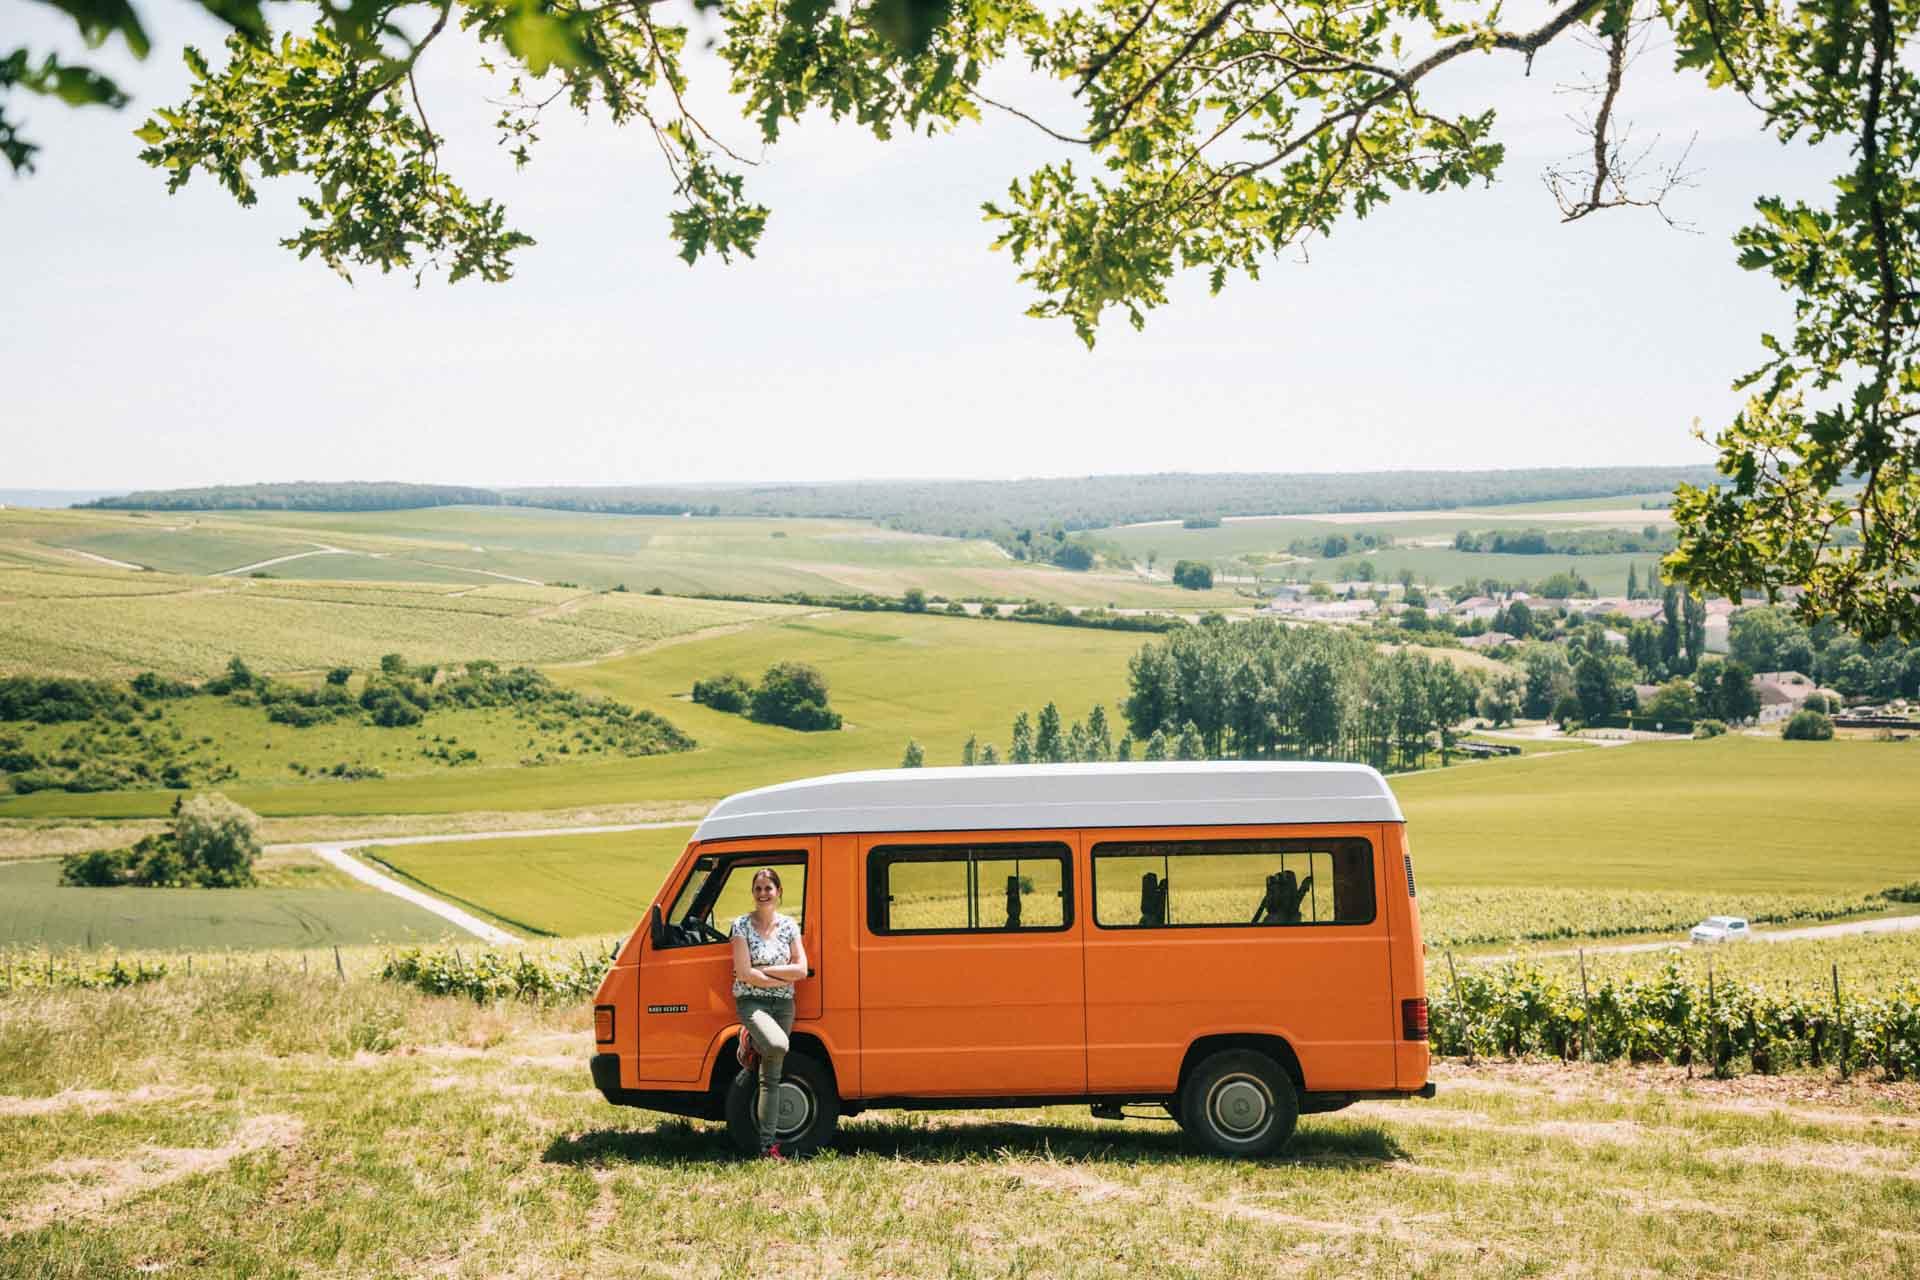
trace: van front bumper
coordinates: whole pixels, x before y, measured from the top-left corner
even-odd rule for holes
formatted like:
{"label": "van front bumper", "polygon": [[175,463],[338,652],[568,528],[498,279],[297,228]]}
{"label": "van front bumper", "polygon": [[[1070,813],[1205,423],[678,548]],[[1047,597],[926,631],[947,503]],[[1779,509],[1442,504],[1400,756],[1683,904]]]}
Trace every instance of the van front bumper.
{"label": "van front bumper", "polygon": [[719,1119],[722,1115],[716,1096],[704,1090],[672,1091],[627,1089],[620,1084],[620,1059],[616,1053],[595,1054],[589,1064],[594,1085],[608,1102],[615,1105],[628,1106],[692,1118]]}

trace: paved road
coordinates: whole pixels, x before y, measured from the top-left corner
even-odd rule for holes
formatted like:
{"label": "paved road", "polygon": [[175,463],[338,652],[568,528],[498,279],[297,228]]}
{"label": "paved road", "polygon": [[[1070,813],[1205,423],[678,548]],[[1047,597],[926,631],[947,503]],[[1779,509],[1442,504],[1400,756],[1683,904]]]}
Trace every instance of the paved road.
{"label": "paved road", "polygon": [[568,836],[696,826],[695,820],[563,828],[378,838],[339,842],[318,842],[270,845],[272,851],[308,850],[355,879],[418,906],[493,944],[502,945],[522,941],[515,935],[437,897],[409,885],[352,857],[348,851],[375,846],[479,840]]}
{"label": "paved road", "polygon": [[[1778,943],[1822,939],[1863,934],[1901,932],[1920,929],[1920,913],[1855,921],[1785,929],[1753,929],[1750,936],[1753,942]],[[1588,954],[1609,953],[1641,953],[1689,947],[1685,940],[1666,940],[1654,942],[1589,946],[1528,953],[1534,955],[1572,955],[1581,950]],[[1487,959],[1503,959],[1507,956],[1494,956]]]}

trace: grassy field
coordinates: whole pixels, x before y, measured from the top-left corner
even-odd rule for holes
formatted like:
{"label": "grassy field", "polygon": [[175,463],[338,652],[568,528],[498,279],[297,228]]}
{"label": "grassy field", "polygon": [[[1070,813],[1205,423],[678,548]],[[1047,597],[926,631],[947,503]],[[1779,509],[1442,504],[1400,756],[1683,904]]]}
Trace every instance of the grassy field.
{"label": "grassy field", "polygon": [[[1450,545],[1457,530],[1520,529],[1531,519],[1556,532],[1583,529],[1638,529],[1670,523],[1666,511],[1634,509],[1641,495],[1576,502],[1529,504],[1445,513],[1392,513],[1366,518],[1278,517],[1227,521],[1215,528],[1187,529],[1174,525],[1132,526],[1098,532],[1099,541],[1143,562],[1151,552],[1161,570],[1182,558],[1208,561],[1229,572],[1248,572],[1243,556],[1264,563],[1262,576],[1278,580],[1342,577],[1344,566],[1365,558],[1373,564],[1378,581],[1394,581],[1406,570],[1418,581],[1444,587],[1490,577],[1502,581],[1536,581],[1570,566],[1602,594],[1622,594],[1630,565],[1643,576],[1657,555],[1520,555],[1458,552]],[[1360,533],[1391,535],[1397,546],[1364,551],[1356,543],[1349,553],[1332,559],[1286,560],[1291,542],[1341,533],[1352,540]]]}
{"label": "grassy field", "polygon": [[718,1132],[606,1104],[587,1086],[588,1014],[436,999],[377,982],[306,978],[284,970],[169,979],[130,991],[25,993],[0,1002],[0,1274],[24,1277],[131,1277],[143,1274],[733,1276],[738,1275],[1207,1277],[1405,1274],[1435,1277],[1719,1275],[1730,1258],[1751,1274],[1899,1276],[1920,1269],[1920,1164],[1913,1138],[1914,1087],[1804,1080],[1689,1081],[1679,1070],[1511,1065],[1437,1067],[1437,1100],[1370,1104],[1306,1121],[1284,1157],[1252,1164],[1198,1157],[1166,1122],[1093,1122],[1082,1107],[1006,1113],[869,1114],[847,1123],[837,1151],[776,1169],[730,1158]]}
{"label": "grassy field", "polygon": [[449,898],[518,932],[562,937],[626,935],[639,921],[693,832],[692,824],[660,829],[578,836],[495,839],[378,846],[365,851],[366,857],[443,897]]}
{"label": "grassy field", "polygon": [[326,944],[435,939],[459,932],[438,917],[393,896],[367,889],[332,873],[307,875],[284,867],[267,878],[282,887],[220,889],[77,888],[59,885],[57,861],[0,863],[0,940],[29,946],[219,952],[237,949],[306,947]]}
{"label": "grassy field", "polygon": [[[1670,950],[1627,953],[1592,952],[1584,956],[1590,982],[1607,975],[1645,979],[1660,973],[1668,963],[1677,963],[1685,975],[1704,984],[1710,965],[1718,982],[1733,984],[1759,984],[1775,990],[1830,995],[1836,969],[1839,973],[1843,999],[1870,999],[1920,981],[1920,930],[1794,941],[1790,943],[1702,947],[1676,947]],[[1578,986],[1579,957],[1557,955],[1536,958],[1532,962]],[[1444,959],[1429,956],[1429,985],[1445,981]]]}
{"label": "grassy field", "polygon": [[[527,769],[475,767],[376,781],[230,787],[232,796],[262,814],[454,813],[472,809],[560,809],[607,803],[709,802],[733,791],[822,772],[897,765],[910,736],[924,743],[928,764],[955,763],[969,733],[1006,749],[1012,716],[1055,699],[1068,721],[1085,716],[1095,701],[1105,702],[1111,717],[1125,688],[1126,661],[1143,639],[1135,634],[902,614],[837,613],[775,622],[552,672],[560,683],[661,713],[700,742],[700,750],[675,755]],[[847,727],[837,732],[805,733],[760,724],[694,704],[686,696],[695,679],[733,669],[754,679],[777,660],[805,660],[824,671]],[[168,792],[130,792],[90,795],[45,792],[0,800],[0,817],[81,816],[154,816],[172,802]],[[292,729],[273,733],[274,750],[323,760],[327,753],[306,748]]]}
{"label": "grassy field", "polygon": [[0,512],[0,563],[79,563],[80,552],[173,574],[211,576],[294,555],[259,571],[273,578],[476,584],[508,578],[571,583],[602,591],[623,584],[633,592],[842,595],[867,592],[896,598],[912,586],[948,598],[1040,599],[1065,604],[1190,609],[1245,602],[1230,591],[1191,592],[1142,578],[1123,565],[1115,571],[1080,573],[1012,561],[990,542],[896,532],[860,521],[649,517],[585,514],[515,508],[444,508],[419,511],[348,513],[283,512],[144,515],[115,512]]}
{"label": "grassy field", "polygon": [[1437,883],[1494,886],[1556,885],[1692,891],[1731,887],[1753,892],[1864,893],[1909,880],[1920,863],[1920,837],[1911,820],[1913,795],[1920,790],[1920,749],[1909,743],[1853,742],[1807,744],[1741,736],[1706,741],[1651,742],[1420,774],[1394,779],[1421,874]]}
{"label": "grassy field", "polygon": [[[500,584],[436,587],[135,576],[123,579],[144,589],[166,583],[174,590],[129,592],[126,598],[97,591],[64,594],[46,583],[66,576],[45,570],[0,570],[0,672],[120,677],[151,669],[175,676],[204,677],[217,673],[237,654],[262,673],[321,670],[334,665],[373,666],[384,653],[399,651],[415,662],[448,662],[486,656],[504,664],[578,661],[712,627],[804,612],[792,607]],[[102,581],[91,573],[82,580],[90,587]]]}

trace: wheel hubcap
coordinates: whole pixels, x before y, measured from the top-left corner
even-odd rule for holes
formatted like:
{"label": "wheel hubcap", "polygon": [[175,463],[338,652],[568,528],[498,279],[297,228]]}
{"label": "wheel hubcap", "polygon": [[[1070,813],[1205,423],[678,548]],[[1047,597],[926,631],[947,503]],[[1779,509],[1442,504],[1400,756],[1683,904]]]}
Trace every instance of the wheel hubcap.
{"label": "wheel hubcap", "polygon": [[790,1139],[804,1132],[811,1126],[814,1110],[814,1098],[809,1090],[792,1080],[783,1080],[776,1093],[775,1127],[777,1135],[784,1140]]}
{"label": "wheel hubcap", "polygon": [[1240,1138],[1252,1137],[1269,1123],[1272,1109],[1272,1100],[1264,1085],[1254,1077],[1237,1075],[1223,1080],[1215,1087],[1211,1096],[1209,1109],[1219,1128],[1229,1136]]}

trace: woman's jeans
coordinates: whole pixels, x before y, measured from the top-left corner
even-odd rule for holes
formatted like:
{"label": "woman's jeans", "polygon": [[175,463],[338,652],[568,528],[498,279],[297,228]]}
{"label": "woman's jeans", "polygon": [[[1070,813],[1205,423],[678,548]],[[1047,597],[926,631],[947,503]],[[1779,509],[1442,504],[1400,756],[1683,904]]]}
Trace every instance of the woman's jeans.
{"label": "woman's jeans", "polygon": [[753,1047],[759,1053],[757,1112],[760,1145],[763,1150],[774,1144],[777,1114],[777,1097],[794,1018],[794,999],[741,995],[735,997],[738,1015]]}

